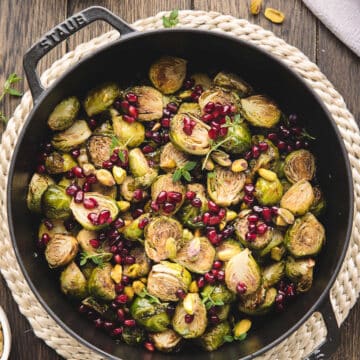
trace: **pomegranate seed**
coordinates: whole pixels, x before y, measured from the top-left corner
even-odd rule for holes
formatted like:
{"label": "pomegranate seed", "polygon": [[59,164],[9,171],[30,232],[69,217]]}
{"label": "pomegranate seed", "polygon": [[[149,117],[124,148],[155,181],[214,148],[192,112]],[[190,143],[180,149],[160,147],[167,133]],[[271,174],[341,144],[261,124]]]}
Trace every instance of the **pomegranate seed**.
{"label": "pomegranate seed", "polygon": [[177,112],[178,108],[177,104],[173,102],[169,103],[168,103],[166,107],[166,109],[170,111],[171,113],[175,114]]}
{"label": "pomegranate seed", "polygon": [[216,120],[212,121],[210,125],[211,125],[211,127],[217,130],[218,132],[220,128],[220,124],[216,121],[214,121]]}
{"label": "pomegranate seed", "polygon": [[167,202],[166,203],[162,205],[164,206],[162,208],[165,213],[169,214],[175,210],[175,205],[171,203]]}
{"label": "pomegranate seed", "polygon": [[208,207],[210,211],[216,214],[218,214],[220,209],[220,207],[214,202],[210,200],[208,200]]}
{"label": "pomegranate seed", "polygon": [[44,224],[48,230],[51,230],[54,226],[52,222],[48,219],[44,221]]}
{"label": "pomegranate seed", "polygon": [[125,286],[126,285],[130,283],[130,278],[128,276],[124,275],[122,277],[122,282]]}
{"label": "pomegranate seed", "polygon": [[146,145],[142,148],[142,152],[145,154],[148,154],[154,151],[154,148],[150,145]]}
{"label": "pomegranate seed", "polygon": [[245,283],[241,282],[239,282],[236,287],[236,290],[238,294],[242,295],[246,293],[247,289],[247,287]]}
{"label": "pomegranate seed", "polygon": [[254,145],[252,148],[252,157],[256,159],[257,158],[260,156],[260,150],[258,146]]}
{"label": "pomegranate seed", "polygon": [[271,217],[272,213],[271,209],[267,207],[264,207],[262,210],[262,215],[263,219],[267,222],[270,222],[271,221]]}
{"label": "pomegranate seed", "polygon": [[103,210],[99,213],[98,217],[98,221],[99,225],[102,225],[106,223],[110,217],[111,214],[109,210]]}
{"label": "pomegranate seed", "polygon": [[[124,285],[120,284],[116,284],[115,287],[115,289],[116,293],[120,294],[121,293],[124,291]],[[122,311],[123,313],[123,310]]]}
{"label": "pomegranate seed", "polygon": [[133,194],[133,196],[134,200],[139,201],[143,200],[143,191],[140,189],[136,189]]}
{"label": "pomegranate seed", "polygon": [[205,225],[209,224],[209,221],[211,216],[209,212],[205,212],[202,217],[202,221]]}
{"label": "pomegranate seed", "polygon": [[246,194],[252,195],[255,189],[254,185],[252,184],[246,184],[244,188]]}
{"label": "pomegranate seed", "polygon": [[144,218],[140,220],[138,224],[139,229],[144,229],[147,224],[149,223],[149,219],[148,218]]}
{"label": "pomegranate seed", "polygon": [[214,128],[211,128],[208,132],[208,134],[209,138],[214,140],[215,139],[217,138],[218,134],[218,130]]}
{"label": "pomegranate seed", "polygon": [[53,147],[51,143],[49,142],[50,143],[46,143],[43,148],[46,153],[50,153],[53,149]]}
{"label": "pomegranate seed", "polygon": [[261,151],[263,152],[268,150],[269,145],[265,142],[259,142],[258,146],[259,146],[260,151]]}
{"label": "pomegranate seed", "polygon": [[117,264],[121,264],[122,263],[122,259],[121,255],[117,254],[115,254],[113,258],[115,263]]}
{"label": "pomegranate seed", "polygon": [[172,316],[174,314],[176,307],[176,305],[174,304],[170,304],[172,303],[168,304],[167,308],[166,309],[167,314],[170,316]]}
{"label": "pomegranate seed", "polygon": [[188,200],[192,200],[196,197],[196,193],[193,191],[187,191],[185,195],[186,199]]}
{"label": "pomegranate seed", "polygon": [[104,321],[103,326],[105,330],[110,331],[115,327],[113,326],[115,326],[113,322],[109,321]]}
{"label": "pomegranate seed", "polygon": [[128,300],[128,296],[125,294],[121,294],[117,296],[116,295],[115,301],[120,304],[126,304],[126,303]]}
{"label": "pomegranate seed", "polygon": [[158,204],[162,204],[166,202],[167,198],[167,192],[165,191],[160,191],[160,193],[158,195],[156,199],[156,203]]}
{"label": "pomegranate seed", "polygon": [[199,98],[199,97],[198,93],[194,92],[191,94],[191,97],[193,101],[197,101]]}
{"label": "pomegranate seed", "polygon": [[134,256],[130,255],[129,255],[125,257],[125,264],[130,265],[134,264],[136,260]]}
{"label": "pomegranate seed", "polygon": [[158,212],[160,210],[160,206],[154,201],[152,201],[150,205],[151,209],[155,212]]}
{"label": "pomegranate seed", "polygon": [[253,233],[256,232],[256,224],[254,223],[250,223],[248,226],[248,228],[249,232]]}
{"label": "pomegranate seed", "polygon": [[47,245],[51,238],[49,234],[48,233],[44,233],[41,238],[41,240],[42,244],[46,246]]}
{"label": "pomegranate seed", "polygon": [[113,105],[116,110],[120,111],[121,109],[121,101],[118,99],[114,101]]}
{"label": "pomegranate seed", "polygon": [[114,164],[109,160],[107,160],[102,163],[102,167],[106,169],[112,169],[112,168]]}
{"label": "pomegranate seed", "polygon": [[73,184],[69,185],[66,189],[66,194],[72,196],[73,196],[79,191],[79,187],[75,184]]}
{"label": "pomegranate seed", "polygon": [[134,123],[136,119],[135,118],[135,117],[128,115],[123,115],[123,119],[127,122],[130,123]]}
{"label": "pomegranate seed", "polygon": [[91,130],[94,130],[95,129],[97,125],[97,121],[93,118],[92,118],[88,120],[88,124]]}
{"label": "pomegranate seed", "polygon": [[207,236],[210,242],[214,245],[216,245],[217,244],[219,240],[218,235],[216,232],[216,230],[210,230],[209,232],[208,230]]}
{"label": "pomegranate seed", "polygon": [[290,153],[291,152],[293,151],[293,147],[291,145],[287,145],[286,151]]}
{"label": "pomegranate seed", "polygon": [[298,120],[298,116],[295,114],[290,114],[289,117],[289,121],[294,124],[296,124]]}
{"label": "pomegranate seed", "polygon": [[251,151],[247,151],[249,152],[246,152],[244,157],[246,161],[247,159],[247,161],[251,160],[252,156],[252,152]]}
{"label": "pomegranate seed", "polygon": [[94,225],[98,225],[99,224],[98,221],[98,215],[95,213],[89,213],[87,216],[88,220]]}
{"label": "pomegranate seed", "polygon": [[278,207],[274,206],[272,207],[271,208],[271,214],[275,216],[278,214]]}
{"label": "pomegranate seed", "polygon": [[83,202],[83,206],[87,209],[93,209],[97,207],[98,205],[97,201],[93,198],[85,198]]}
{"label": "pomegranate seed", "polygon": [[298,140],[295,142],[295,149],[300,149],[304,146],[303,145],[302,141]]}
{"label": "pomegranate seed", "polygon": [[191,204],[193,207],[200,208],[202,206],[202,202],[200,198],[194,198],[191,202]]}
{"label": "pomegranate seed", "polygon": [[135,219],[142,215],[144,212],[144,210],[140,208],[136,208],[138,209],[135,209],[132,213],[133,218]]}
{"label": "pomegranate seed", "polygon": [[46,168],[44,164],[39,164],[37,167],[37,172],[41,174],[45,173],[46,172]]}
{"label": "pomegranate seed", "polygon": [[202,276],[197,279],[197,284],[198,288],[203,288],[205,285],[205,278]]}
{"label": "pomegranate seed", "polygon": [[228,226],[222,231],[222,235],[224,239],[230,237],[234,232],[234,227],[230,225]]}
{"label": "pomegranate seed", "polygon": [[225,272],[223,270],[219,270],[217,276],[217,280],[220,281],[224,281],[225,277]]}
{"label": "pomegranate seed", "polygon": [[265,234],[268,228],[268,226],[266,224],[262,223],[261,223],[257,225],[256,232],[257,234],[261,235]]}
{"label": "pomegranate seed", "polygon": [[113,337],[117,337],[121,335],[123,331],[124,330],[120,327],[113,329],[111,333],[111,334]]}
{"label": "pomegranate seed", "polygon": [[280,140],[277,145],[278,149],[281,150],[285,150],[287,146],[287,145],[284,141]]}
{"label": "pomegranate seed", "polygon": [[289,129],[285,128],[287,127],[281,126],[280,125],[280,129],[281,135],[285,138],[286,138],[290,136],[290,133]]}
{"label": "pomegranate seed", "polygon": [[213,102],[209,102],[205,105],[204,110],[207,113],[211,113],[214,109],[215,108],[215,104]]}
{"label": "pomegranate seed", "polygon": [[112,245],[110,248],[110,252],[114,254],[118,253],[117,252],[117,246],[116,245]]}
{"label": "pomegranate seed", "polygon": [[247,241],[252,242],[256,240],[256,235],[255,233],[251,233],[250,232],[246,233],[246,237],[245,235]]}
{"label": "pomegranate seed", "polygon": [[83,314],[87,313],[88,311],[88,307],[86,305],[82,304],[81,304],[78,309],[79,312]]}
{"label": "pomegranate seed", "polygon": [[116,219],[116,220],[113,225],[114,225],[115,228],[118,229],[124,226],[125,224],[123,219],[121,218],[120,218]]}
{"label": "pomegranate seed", "polygon": [[225,218],[226,214],[226,209],[222,208],[221,207],[218,213],[218,215],[221,220]]}
{"label": "pomegranate seed", "polygon": [[128,101],[127,100],[123,100],[122,102],[121,100],[120,106],[123,111],[123,112],[127,113],[128,111],[129,105],[130,105]]}
{"label": "pomegranate seed", "polygon": [[205,122],[207,123],[213,120],[213,115],[211,114],[206,114],[202,115],[201,119]]}
{"label": "pomegranate seed", "polygon": [[186,292],[182,289],[178,289],[176,292],[176,296],[180,299],[183,300],[186,296]]}
{"label": "pomegranate seed", "polygon": [[259,219],[258,215],[254,214],[250,214],[247,219],[249,221],[247,222],[256,223]]}
{"label": "pomegranate seed", "polygon": [[275,133],[269,133],[267,136],[268,139],[274,142],[277,142],[278,140],[278,135]]}
{"label": "pomegranate seed", "polygon": [[103,326],[103,320],[101,318],[97,318],[97,319],[93,321],[96,328],[102,328]]}
{"label": "pomegranate seed", "polygon": [[79,190],[75,195],[74,199],[75,203],[82,203],[84,199],[84,192],[81,190]]}
{"label": "pomegranate seed", "polygon": [[216,269],[221,269],[222,265],[223,265],[222,261],[218,260],[216,260],[213,264],[213,268]]}
{"label": "pomegranate seed", "polygon": [[255,205],[254,207],[253,205],[253,211],[256,213],[261,214],[263,210],[263,208],[259,206]]}
{"label": "pomegranate seed", "polygon": [[152,343],[148,341],[143,343],[145,344],[144,345],[145,349],[151,352],[155,351],[155,347],[154,347],[153,343]]}
{"label": "pomegranate seed", "polygon": [[78,158],[80,154],[80,150],[78,149],[74,149],[71,151],[71,155],[75,158]]}
{"label": "pomegranate seed", "polygon": [[185,79],[184,86],[185,89],[189,89],[193,87],[195,82],[193,79],[187,79],[186,81]]}
{"label": "pomegranate seed", "polygon": [[297,136],[300,136],[302,133],[303,129],[300,127],[292,127],[291,129],[291,133],[292,133]]}
{"label": "pomegranate seed", "polygon": [[172,203],[180,203],[182,200],[182,194],[178,192],[172,191],[168,192],[167,193],[167,200]]}
{"label": "pomegranate seed", "polygon": [[134,121],[138,116],[138,111],[136,107],[132,105],[130,105],[128,109],[128,114],[131,115],[129,116],[134,118]]}
{"label": "pomegranate seed", "polygon": [[171,111],[165,108],[164,110],[163,108],[163,116],[168,117],[170,117],[172,115]]}
{"label": "pomegranate seed", "polygon": [[221,222],[221,218],[218,216],[211,216],[209,220],[209,225],[216,225],[220,223]]}
{"label": "pomegranate seed", "polygon": [[209,272],[207,273],[205,273],[204,277],[206,282],[210,284],[214,284],[216,279],[215,278],[214,274],[213,274]]}
{"label": "pomegranate seed", "polygon": [[285,292],[287,298],[291,298],[295,296],[295,292],[294,285],[292,284],[288,284],[290,285],[287,285]]}
{"label": "pomegranate seed", "polygon": [[129,92],[131,93],[127,93],[125,97],[128,102],[131,103],[136,103],[138,100],[138,98],[136,94]]}
{"label": "pomegranate seed", "polygon": [[90,240],[89,241],[90,245],[94,248],[96,249],[99,248],[100,244],[100,241],[96,239],[92,239]]}
{"label": "pomegranate seed", "polygon": [[128,327],[135,327],[136,325],[136,323],[134,319],[128,319],[124,320],[124,325]]}
{"label": "pomegranate seed", "polygon": [[304,148],[309,148],[309,143],[306,141],[305,140],[303,144]]}
{"label": "pomegranate seed", "polygon": [[213,118],[215,118],[215,119],[219,117],[221,112],[220,110],[216,110],[212,112]]}
{"label": "pomegranate seed", "polygon": [[193,130],[191,126],[192,125],[184,125],[183,128],[184,133],[189,136],[193,135],[192,134],[192,130]]}
{"label": "pomegranate seed", "polygon": [[85,192],[89,192],[91,189],[91,184],[87,182],[85,182],[82,187],[82,190]]}
{"label": "pomegranate seed", "polygon": [[243,200],[247,205],[251,205],[254,201],[254,197],[251,195],[248,194],[244,196]]}
{"label": "pomegranate seed", "polygon": [[228,132],[228,128],[226,127],[221,127],[219,130],[219,136],[221,137],[226,136]]}
{"label": "pomegranate seed", "polygon": [[211,315],[209,319],[211,323],[216,324],[218,324],[220,321],[219,317],[216,315]]}
{"label": "pomegranate seed", "polygon": [[221,114],[224,115],[225,115],[229,114],[230,110],[231,110],[230,105],[223,105],[221,110]]}
{"label": "pomegranate seed", "polygon": [[186,323],[188,324],[192,323],[194,319],[194,315],[186,314],[184,318]]}
{"label": "pomegranate seed", "polygon": [[167,128],[169,128],[170,124],[170,118],[166,117],[164,118],[162,118],[161,123],[162,127]]}
{"label": "pomegranate seed", "polygon": [[90,174],[88,177],[87,175],[86,182],[90,184],[93,184],[97,183],[97,179],[95,175],[96,174]]}

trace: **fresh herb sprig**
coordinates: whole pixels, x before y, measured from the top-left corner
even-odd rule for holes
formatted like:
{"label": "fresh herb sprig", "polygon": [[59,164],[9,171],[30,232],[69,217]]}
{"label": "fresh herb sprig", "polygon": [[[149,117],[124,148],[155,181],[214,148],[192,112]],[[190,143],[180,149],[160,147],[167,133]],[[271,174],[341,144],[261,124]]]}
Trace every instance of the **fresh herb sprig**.
{"label": "fresh herb sprig", "polygon": [[211,296],[215,288],[214,286],[210,286],[205,290],[202,292],[201,291],[202,298],[202,302],[204,303],[207,310],[214,306],[220,306],[224,305],[224,302],[220,300],[213,300]]}
{"label": "fresh herb sprig", "polygon": [[[0,102],[2,101],[5,96],[6,95],[19,97],[23,94],[16,89],[15,88],[11,86],[23,79],[14,73],[11,73],[5,82],[0,94]],[[2,111],[0,111],[0,121],[6,124],[8,120],[8,119]]]}
{"label": "fresh herb sprig", "polygon": [[245,340],[246,336],[247,338],[247,333],[245,333],[241,335],[237,337],[238,336],[226,335],[225,335],[223,339],[224,339],[225,342],[241,341]]}
{"label": "fresh herb sprig", "polygon": [[173,180],[174,182],[178,181],[183,177],[185,180],[190,181],[191,181],[191,176],[190,171],[194,169],[196,167],[197,163],[193,161],[188,161],[183,167],[179,168],[174,172],[173,176]]}
{"label": "fresh herb sprig", "polygon": [[143,298],[147,297],[146,298],[150,301],[148,302],[153,303],[161,304],[160,300],[156,297],[152,295],[147,291],[146,287],[144,287],[140,293],[138,295]]}
{"label": "fresh herb sprig", "polygon": [[93,253],[93,254],[86,252],[82,252],[80,255],[80,266],[83,266],[89,261],[98,266],[103,266],[105,262],[110,261],[112,257],[112,254],[107,252],[101,253]]}
{"label": "fresh herb sprig", "polygon": [[[117,148],[121,148],[119,149],[125,150],[127,146],[132,140],[134,136],[130,137],[124,144],[115,136],[112,136],[112,141],[110,147],[111,152],[112,152]],[[119,159],[123,162],[125,162],[125,155],[123,151],[119,151],[118,155]]]}
{"label": "fresh herb sprig", "polygon": [[163,16],[162,19],[164,28],[169,28],[173,27],[177,24],[179,23],[178,14],[178,10],[176,9],[172,11],[171,11],[169,15],[170,16]]}

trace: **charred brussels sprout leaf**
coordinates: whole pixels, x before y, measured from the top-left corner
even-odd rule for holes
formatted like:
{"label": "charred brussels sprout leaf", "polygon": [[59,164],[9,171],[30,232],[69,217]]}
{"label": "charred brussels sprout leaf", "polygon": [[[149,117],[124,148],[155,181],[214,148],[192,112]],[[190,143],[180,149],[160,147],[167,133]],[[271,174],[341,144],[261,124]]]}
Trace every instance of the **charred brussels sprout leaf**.
{"label": "charred brussels sprout leaf", "polygon": [[90,91],[84,101],[84,107],[86,112],[88,116],[92,116],[100,113],[108,109],[112,105],[116,98],[120,96],[120,89],[116,84],[112,83],[106,83]]}
{"label": "charred brussels sprout leaf", "polygon": [[61,291],[66,295],[73,298],[80,299],[84,299],[87,295],[87,282],[85,277],[75,262],[71,262],[62,272],[60,276]]}
{"label": "charred brussels sprout leaf", "polygon": [[278,203],[282,197],[283,193],[283,188],[281,183],[278,178],[272,181],[267,180],[262,177],[259,177],[256,183],[255,188],[255,195],[260,204],[265,205],[274,205]]}
{"label": "charred brussels sprout leaf", "polygon": [[279,121],[281,117],[281,113],[279,108],[273,101],[262,95],[255,95],[245,98],[241,99],[241,104],[242,108],[241,110],[243,115],[250,124],[254,126],[261,127],[270,128],[276,125]]}
{"label": "charred brussels sprout leaf", "polygon": [[98,168],[102,167],[103,162],[109,160],[111,154],[111,150],[112,138],[108,136],[102,135],[93,135],[88,139],[87,144],[87,150],[92,163]]}
{"label": "charred brussels sprout leaf", "polygon": [[60,219],[64,220],[70,217],[71,213],[70,205],[71,201],[71,197],[67,195],[65,190],[63,187],[56,185],[50,185],[43,194],[42,199],[42,210],[45,216],[50,219]]}
{"label": "charred brussels sprout leaf", "polygon": [[228,322],[224,321],[216,325],[208,330],[199,338],[199,342],[202,348],[206,350],[207,351],[213,351],[217,349],[225,343],[225,341],[226,337],[231,335],[231,328]]}
{"label": "charred brussels sprout leaf", "polygon": [[288,229],[285,238],[284,243],[287,249],[293,256],[298,257],[311,256],[315,255],[320,251],[323,244],[325,240],[325,231],[323,226],[316,218],[313,214],[309,213],[300,218],[296,219],[295,223]]}
{"label": "charred brussels sprout leaf", "polygon": [[56,268],[64,266],[70,263],[74,259],[77,254],[78,250],[78,245],[77,240],[73,236],[62,234],[55,234],[50,240],[46,248],[45,253],[45,257],[48,263],[50,268]]}
{"label": "charred brussels sprout leaf", "polygon": [[215,76],[213,80],[214,84],[220,87],[235,91],[238,93],[240,97],[244,97],[249,95],[252,91],[252,89],[249,84],[248,84],[237,75],[229,72],[221,71]]}
{"label": "charred brussels sprout leaf", "polygon": [[41,213],[41,200],[44,193],[50,185],[54,185],[54,181],[49,176],[36,173],[31,178],[28,190],[27,197],[26,202],[27,200],[27,206],[30,211],[36,213]]}
{"label": "charred brussels sprout leaf", "polygon": [[182,337],[178,335],[175,331],[171,329],[164,330],[166,331],[151,334],[149,335],[156,349],[163,352],[171,352],[176,349],[176,348],[179,344],[182,338]]}
{"label": "charred brussels sprout leaf", "polygon": [[49,128],[53,131],[60,131],[65,130],[71,126],[74,122],[76,118],[80,108],[80,103],[78,99],[74,96],[66,99],[60,102],[54,109],[50,115],[48,119],[48,124]]}
{"label": "charred brussels sprout leaf", "polygon": [[145,136],[145,130],[144,125],[136,121],[132,123],[129,123],[124,120],[122,116],[113,115],[112,118],[114,132],[117,137],[122,144],[127,144],[130,148],[138,146],[144,142]]}
{"label": "charred brussels sprout leaf", "polygon": [[111,274],[112,267],[110,263],[106,263],[101,266],[96,267],[92,272],[90,277],[88,281],[88,290],[90,294],[99,300],[106,301],[111,301],[115,298],[116,294],[115,289],[115,285],[111,278],[110,274]]}
{"label": "charred brussels sprout leaf", "polygon": [[311,288],[313,279],[313,269],[315,265],[315,261],[312,258],[296,260],[291,257],[288,257],[285,269],[286,275],[291,281],[295,282],[296,286],[296,290],[300,292],[307,292]]}
{"label": "charred brussels sprout leaf", "polygon": [[300,149],[302,150],[297,150],[290,153],[285,159],[284,168],[284,172],[286,177],[290,182],[294,184],[301,180],[305,180],[310,181],[313,179],[315,172],[315,159],[313,155],[307,150]]}
{"label": "charred brussels sprout leaf", "polygon": [[138,121],[150,121],[159,119],[162,117],[163,105],[163,97],[161,93],[153,87],[147,86],[138,86],[131,89],[131,91],[137,95],[138,99],[138,103],[137,107],[138,113]]}
{"label": "charred brussels sprout leaf", "polygon": [[159,59],[152,64],[149,71],[149,77],[154,86],[164,94],[171,94],[175,92],[180,89],[182,85],[186,75],[186,65],[187,61],[183,59],[176,57],[168,56],[164,56]]}

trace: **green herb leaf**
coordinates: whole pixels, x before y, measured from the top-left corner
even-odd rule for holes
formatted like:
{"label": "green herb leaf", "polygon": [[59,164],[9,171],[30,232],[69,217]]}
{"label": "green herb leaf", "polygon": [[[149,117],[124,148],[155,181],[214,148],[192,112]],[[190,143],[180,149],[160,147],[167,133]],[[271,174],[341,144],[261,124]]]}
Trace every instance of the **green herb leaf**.
{"label": "green herb leaf", "polygon": [[7,92],[9,95],[14,96],[21,97],[22,95],[22,93],[17,90],[13,88],[9,88],[7,91]]}
{"label": "green herb leaf", "polygon": [[190,171],[194,169],[196,167],[197,163],[194,161],[188,161],[183,167],[184,170]]}
{"label": "green herb leaf", "polygon": [[176,182],[180,180],[182,176],[182,172],[180,167],[179,169],[176,170],[173,175],[173,182]]}
{"label": "green herb leaf", "polygon": [[175,26],[179,22],[178,15],[178,10],[174,10],[170,12],[169,16],[164,16],[162,17],[163,25],[166,28],[170,28]]}
{"label": "green herb leaf", "polygon": [[189,182],[190,182],[192,178],[190,173],[187,171],[183,171],[182,174],[183,178]]}
{"label": "green herb leaf", "polygon": [[303,129],[301,133],[301,136],[304,138],[311,140],[316,140],[316,138],[311,135],[304,129]]}
{"label": "green herb leaf", "polygon": [[4,123],[5,124],[8,122],[8,118],[1,112],[0,113],[0,121]]}
{"label": "green herb leaf", "polygon": [[170,14],[169,17],[170,20],[177,20],[178,18],[178,9],[173,10]]}
{"label": "green herb leaf", "polygon": [[[16,88],[11,87],[11,85],[23,79],[19,77],[14,73],[13,73],[8,76],[8,77],[3,86],[3,88],[0,93],[0,102],[4,98],[7,93],[10,96],[22,96],[22,93],[15,89]],[[6,124],[8,120],[6,116],[0,110],[0,121]]]}
{"label": "green herb leaf", "polygon": [[100,266],[100,267],[104,265],[105,262],[110,261],[113,255],[110,253],[105,252],[103,253],[97,253],[91,254],[86,252],[82,252],[80,255],[80,266],[81,266],[85,265],[88,261],[92,261],[95,265]]}
{"label": "green herb leaf", "polygon": [[118,138],[114,136],[112,136],[111,140],[112,139],[111,145],[110,147],[112,153],[113,151],[114,150],[121,145],[120,142]]}
{"label": "green herb leaf", "polygon": [[118,156],[122,163],[123,162],[124,164],[125,160],[125,155],[123,151],[121,151],[123,150],[119,151]]}
{"label": "green herb leaf", "polygon": [[188,161],[183,167],[179,168],[174,172],[173,176],[173,180],[174,182],[179,181],[182,176],[185,180],[190,182],[192,178],[190,171],[194,169],[196,167],[197,163],[193,161]]}
{"label": "green herb leaf", "polygon": [[225,335],[223,338],[223,339],[225,342],[229,342],[230,343],[234,341],[234,337],[230,335]]}
{"label": "green herb leaf", "polygon": [[241,341],[242,341],[247,337],[247,333],[245,333],[239,336],[238,337],[234,336],[234,340]]}
{"label": "green herb leaf", "polygon": [[144,298],[146,297],[149,301],[150,303],[154,303],[161,304],[160,300],[156,297],[147,292],[147,290],[145,286],[142,291],[138,294],[140,297]]}

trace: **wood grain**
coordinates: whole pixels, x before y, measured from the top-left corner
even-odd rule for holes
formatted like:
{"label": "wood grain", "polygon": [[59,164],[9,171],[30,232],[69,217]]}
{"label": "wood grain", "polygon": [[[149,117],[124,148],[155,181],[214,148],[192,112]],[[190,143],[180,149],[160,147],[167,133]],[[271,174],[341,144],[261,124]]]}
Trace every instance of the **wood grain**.
{"label": "wood grain", "polygon": [[[360,80],[360,60],[328,31],[309,11],[300,0],[267,0],[266,5],[283,11],[286,16],[285,23],[279,26],[271,23],[261,15],[254,17],[249,12],[248,5],[249,1],[243,0],[84,0],[0,0],[0,87],[11,72],[23,75],[22,64],[22,57],[27,48],[44,33],[73,13],[92,5],[105,6],[129,22],[144,17],[151,16],[162,10],[183,9],[191,8],[216,11],[247,19],[272,31],[289,43],[299,48],[313,61],[317,61],[320,67],[344,97],[350,110],[360,122],[359,84]],[[61,360],[59,356],[41,340],[35,337],[28,322],[20,313],[2,277],[0,277],[0,303],[8,314],[12,329],[13,337],[11,360]],[[341,329],[341,346],[331,360],[352,360],[359,359],[360,341],[360,303],[358,303]],[[108,30],[110,27],[101,22],[97,22],[74,36],[50,53],[40,64],[40,70],[47,67],[67,50]],[[13,112],[20,99],[6,98],[0,106],[0,110],[9,115]],[[23,82],[18,86],[21,90],[26,89],[27,85]]]}

